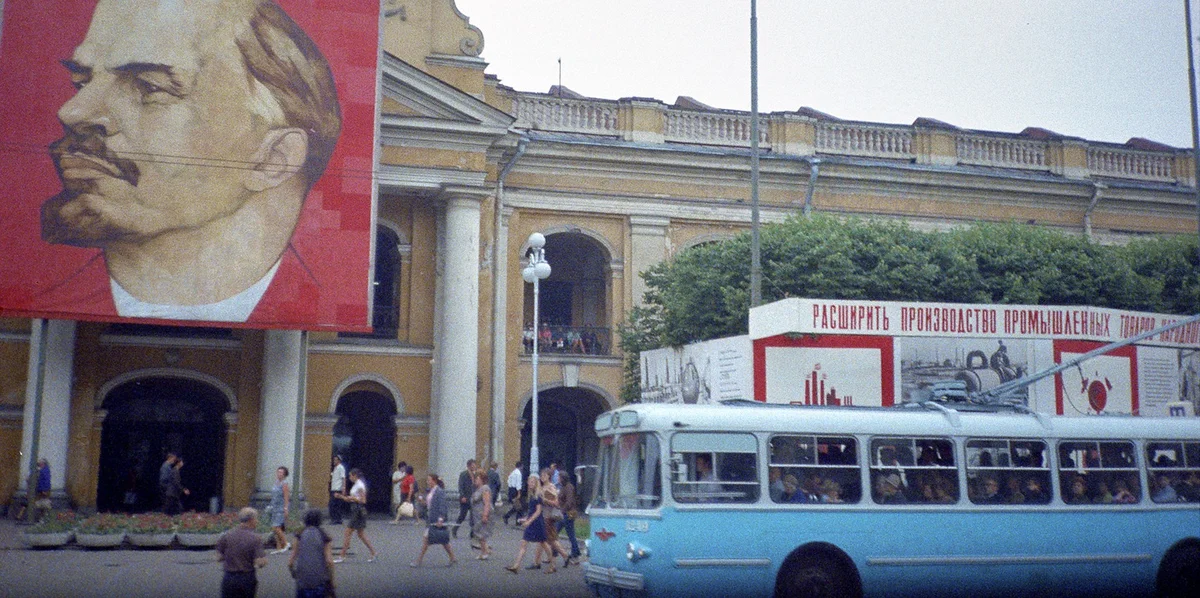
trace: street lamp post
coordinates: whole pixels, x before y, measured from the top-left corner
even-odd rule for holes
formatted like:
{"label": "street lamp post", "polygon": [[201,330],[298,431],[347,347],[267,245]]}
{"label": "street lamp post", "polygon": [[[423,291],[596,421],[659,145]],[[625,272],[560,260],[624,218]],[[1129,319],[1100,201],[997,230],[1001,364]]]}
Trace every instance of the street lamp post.
{"label": "street lamp post", "polygon": [[534,232],[528,238],[527,262],[522,271],[524,282],[533,284],[533,319],[534,337],[532,349],[532,372],[531,423],[532,427],[530,457],[529,461],[530,473],[536,475],[539,471],[538,424],[538,365],[540,337],[539,320],[539,282],[549,277],[551,270],[550,264],[545,260],[545,237],[540,233]]}

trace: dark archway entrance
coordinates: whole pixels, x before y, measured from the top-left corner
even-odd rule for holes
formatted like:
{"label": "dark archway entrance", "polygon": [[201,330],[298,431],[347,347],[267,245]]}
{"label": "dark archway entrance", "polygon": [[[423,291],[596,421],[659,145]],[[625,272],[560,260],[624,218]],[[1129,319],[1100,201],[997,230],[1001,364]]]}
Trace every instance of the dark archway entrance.
{"label": "dark archway entrance", "polygon": [[[539,392],[539,454],[541,467],[547,467],[552,462],[558,462],[561,470],[570,471],[576,466],[596,463],[598,440],[594,428],[595,418],[607,409],[607,405],[599,394],[584,388],[559,387]],[[524,426],[522,430],[522,462],[528,464],[531,444],[532,402],[528,402],[523,412]]]}
{"label": "dark archway entrance", "polygon": [[97,508],[102,511],[126,511],[139,512],[159,509],[161,505],[157,484],[158,472],[167,452],[174,452],[183,458],[182,480],[191,493],[183,498],[183,510],[208,511],[211,497],[222,495],[225,456],[226,430],[224,415],[228,409],[226,397],[211,385],[185,378],[153,377],[128,382],[113,389],[103,401],[107,412],[102,429],[97,492]]}
{"label": "dark archway entrance", "polygon": [[364,390],[348,392],[338,400],[336,411],[339,417],[333,429],[333,453],[342,455],[347,471],[356,467],[362,470],[368,487],[368,509],[372,512],[390,512],[391,473],[395,466],[393,462],[395,451],[395,403],[391,398],[377,392]]}

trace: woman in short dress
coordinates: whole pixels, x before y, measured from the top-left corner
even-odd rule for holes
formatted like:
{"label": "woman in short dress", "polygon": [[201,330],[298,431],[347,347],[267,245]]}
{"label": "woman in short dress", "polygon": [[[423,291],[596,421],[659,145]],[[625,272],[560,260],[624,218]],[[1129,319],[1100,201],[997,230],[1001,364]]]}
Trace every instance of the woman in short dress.
{"label": "woman in short dress", "polygon": [[350,518],[345,528],[343,545],[340,557],[334,559],[333,563],[340,563],[346,559],[352,535],[356,532],[361,541],[367,546],[370,555],[367,562],[374,562],[376,558],[376,552],[373,546],[365,534],[366,518],[367,488],[360,468],[354,468],[348,473],[349,480],[352,484],[351,490],[348,495],[340,493],[336,495],[339,499],[349,503]]}
{"label": "woman in short dress", "polygon": [[271,500],[268,508],[270,515],[270,523],[277,548],[271,554],[282,554],[291,550],[292,546],[286,539],[284,531],[288,512],[290,505],[290,487],[286,480],[289,475],[288,467],[281,466],[276,469],[276,481],[272,489]]}
{"label": "woman in short dress", "polygon": [[[505,568],[512,573],[517,574],[529,543],[541,545],[546,542],[547,537],[540,496],[540,480],[538,474],[530,474],[527,479],[528,515],[524,518],[518,520],[518,524],[524,526],[524,532],[514,564]],[[552,562],[547,572],[556,571]],[[541,566],[535,562],[535,568]]]}
{"label": "woman in short dress", "polygon": [[492,508],[493,499],[491,489],[487,482],[487,472],[481,468],[476,471],[473,477],[475,488],[470,500],[470,512],[473,535],[480,543],[480,553],[476,558],[481,561],[490,559],[491,550],[488,545],[488,538],[493,534],[492,515]]}
{"label": "woman in short dress", "polygon": [[449,543],[450,537],[449,529],[446,524],[448,516],[448,508],[444,488],[444,482],[435,473],[429,473],[427,479],[427,485],[429,489],[425,497],[427,520],[427,528],[423,536],[422,547],[417,560],[410,563],[410,567],[420,567],[427,550],[431,544],[441,544],[449,557],[449,567],[457,562]]}

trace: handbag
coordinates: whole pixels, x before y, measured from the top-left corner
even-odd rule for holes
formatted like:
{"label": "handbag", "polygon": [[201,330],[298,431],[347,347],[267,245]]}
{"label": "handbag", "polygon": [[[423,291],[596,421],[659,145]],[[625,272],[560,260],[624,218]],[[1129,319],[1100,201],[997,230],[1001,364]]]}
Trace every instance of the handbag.
{"label": "handbag", "polygon": [[430,526],[427,532],[428,544],[447,544],[450,540],[450,532],[448,528],[444,526]]}
{"label": "handbag", "polygon": [[405,517],[414,517],[414,505],[410,502],[406,502],[400,504],[398,508],[399,515]]}

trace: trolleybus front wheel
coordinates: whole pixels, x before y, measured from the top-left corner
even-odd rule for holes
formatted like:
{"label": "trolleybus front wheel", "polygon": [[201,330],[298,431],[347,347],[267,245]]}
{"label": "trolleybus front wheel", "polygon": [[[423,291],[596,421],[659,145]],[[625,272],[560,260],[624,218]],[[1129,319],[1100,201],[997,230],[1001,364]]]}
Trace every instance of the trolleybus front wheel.
{"label": "trolleybus front wheel", "polygon": [[861,598],[862,594],[860,582],[852,566],[833,555],[825,552],[813,552],[790,559],[781,570],[776,587],[775,598]]}
{"label": "trolleybus front wheel", "polygon": [[1164,557],[1160,565],[1156,581],[1158,598],[1177,598],[1192,597],[1200,595],[1200,540],[1190,539],[1178,543],[1170,549]]}

